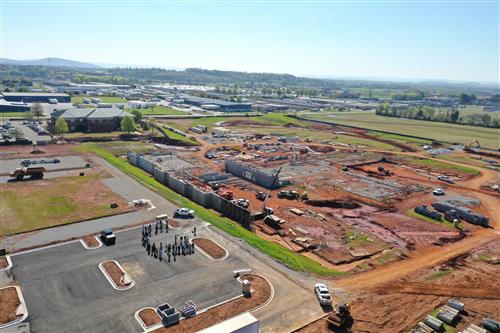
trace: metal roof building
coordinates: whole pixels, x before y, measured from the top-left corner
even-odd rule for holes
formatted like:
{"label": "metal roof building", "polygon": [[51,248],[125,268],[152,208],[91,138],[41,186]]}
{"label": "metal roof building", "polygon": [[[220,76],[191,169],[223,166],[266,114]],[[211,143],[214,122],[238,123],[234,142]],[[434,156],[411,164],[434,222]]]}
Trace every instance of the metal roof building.
{"label": "metal roof building", "polygon": [[208,98],[193,96],[184,96],[184,103],[197,106],[203,108],[203,106],[209,106],[208,109],[213,109],[213,106],[218,106],[220,111],[229,112],[251,112],[251,104],[245,103],[237,103],[218,99]]}
{"label": "metal roof building", "polygon": [[30,92],[3,92],[1,94],[6,101],[18,102],[31,103],[39,102],[44,103],[48,103],[50,99],[55,99],[61,103],[70,103],[71,99],[69,95],[61,93],[42,93],[36,92],[38,93]]}

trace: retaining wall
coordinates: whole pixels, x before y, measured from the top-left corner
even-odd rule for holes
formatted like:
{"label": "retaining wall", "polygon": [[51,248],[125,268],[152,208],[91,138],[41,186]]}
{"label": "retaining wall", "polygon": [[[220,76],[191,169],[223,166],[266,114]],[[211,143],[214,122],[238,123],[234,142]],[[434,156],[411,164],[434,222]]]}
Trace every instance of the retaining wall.
{"label": "retaining wall", "polygon": [[250,211],[231,202],[221,197],[213,192],[205,192],[195,186],[187,181],[179,179],[166,171],[162,170],[141,156],[129,150],[127,156],[129,163],[142,169],[154,176],[156,180],[178,193],[204,207],[216,210],[223,215],[233,220],[248,229],[252,229],[253,225],[253,217]]}

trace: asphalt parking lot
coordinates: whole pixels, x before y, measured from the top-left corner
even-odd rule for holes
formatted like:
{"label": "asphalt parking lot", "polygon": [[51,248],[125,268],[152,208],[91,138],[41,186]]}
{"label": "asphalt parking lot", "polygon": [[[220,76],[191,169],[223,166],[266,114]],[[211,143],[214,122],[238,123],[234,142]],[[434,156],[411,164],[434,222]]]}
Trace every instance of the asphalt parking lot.
{"label": "asphalt parking lot", "polygon": [[[58,246],[20,254],[13,256],[13,275],[20,285],[29,310],[29,321],[33,332],[138,332],[142,330],[134,317],[136,311],[147,306],[155,306],[165,302],[178,307],[188,300],[192,300],[198,304],[199,308],[205,308],[241,294],[241,285],[232,275],[232,270],[246,265],[238,258],[232,256],[221,262],[214,262],[198,251],[193,255],[178,257],[176,262],[166,263],[148,256],[140,244],[141,232],[139,228],[117,233],[117,245],[109,247],[104,246],[95,250],[86,250],[79,241]],[[111,259],[117,260],[137,284],[131,289],[126,291],[114,290],[98,267],[99,263]],[[183,230],[172,230],[167,234],[156,235],[157,242],[173,242],[174,234],[182,234],[191,231],[187,227]]]}
{"label": "asphalt parking lot", "polygon": [[49,157],[26,158],[16,159],[9,159],[1,160],[0,167],[0,174],[7,174],[11,172],[15,169],[21,167],[21,162],[24,160],[33,160],[37,161],[44,160],[52,160],[56,158],[60,160],[60,163],[52,163],[34,164],[31,166],[41,166],[51,171],[66,169],[70,169],[85,168],[86,163],[82,157],[77,155],[71,155],[73,156]]}

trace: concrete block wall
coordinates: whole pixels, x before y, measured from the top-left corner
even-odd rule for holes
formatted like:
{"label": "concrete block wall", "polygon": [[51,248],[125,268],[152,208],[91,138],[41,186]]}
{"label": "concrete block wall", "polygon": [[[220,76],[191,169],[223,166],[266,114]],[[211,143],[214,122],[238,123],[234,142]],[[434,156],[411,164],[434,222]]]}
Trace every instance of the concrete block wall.
{"label": "concrete block wall", "polygon": [[158,168],[151,162],[133,152],[129,151],[127,155],[128,161],[132,164],[144,170],[153,175],[156,180],[200,205],[206,208],[212,208],[217,211],[248,229],[252,229],[253,221],[253,217],[250,211],[235,204],[227,200],[212,192],[204,192],[188,182],[178,179],[169,173]]}

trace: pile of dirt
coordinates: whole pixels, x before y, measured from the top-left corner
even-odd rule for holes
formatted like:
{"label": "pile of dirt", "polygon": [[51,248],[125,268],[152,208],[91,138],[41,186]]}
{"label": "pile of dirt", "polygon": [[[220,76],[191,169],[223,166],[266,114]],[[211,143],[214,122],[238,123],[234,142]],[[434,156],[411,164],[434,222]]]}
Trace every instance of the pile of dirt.
{"label": "pile of dirt", "polygon": [[173,228],[177,228],[181,226],[181,225],[178,221],[171,219],[168,220],[168,225]]}
{"label": "pile of dirt", "polygon": [[43,154],[46,152],[40,149],[36,148],[30,152],[32,153],[30,154]]}
{"label": "pile of dirt", "polygon": [[214,258],[217,259],[223,258],[226,254],[226,250],[221,247],[209,239],[201,238],[195,238],[197,239],[193,239],[193,243]]}
{"label": "pile of dirt", "polygon": [[12,321],[17,318],[16,311],[20,303],[16,289],[13,287],[9,287],[0,290],[0,324],[4,324]]}
{"label": "pile of dirt", "polygon": [[0,258],[0,268],[4,268],[8,266],[8,264],[7,259],[3,256],[1,257]]}
{"label": "pile of dirt", "polygon": [[320,145],[309,145],[308,147],[312,150],[318,152],[325,153],[332,152],[336,150],[334,147],[325,145],[324,146]]}
{"label": "pile of dirt", "polygon": [[88,247],[96,247],[100,244],[99,243],[93,235],[86,235],[82,237],[82,239]]}
{"label": "pile of dirt", "polygon": [[108,261],[103,264],[103,267],[114,282],[118,287],[126,287],[122,280],[124,273],[118,266],[115,262],[111,261]]}
{"label": "pile of dirt", "polygon": [[160,317],[155,310],[149,308],[141,310],[138,314],[138,315],[146,326],[148,328],[161,322],[161,318]]}
{"label": "pile of dirt", "polygon": [[359,203],[353,200],[345,200],[339,199],[341,200],[306,200],[305,203],[312,206],[321,207],[337,208],[354,209],[359,208],[361,207]]}
{"label": "pile of dirt", "polygon": [[210,309],[205,312],[201,313],[194,317],[180,321],[177,325],[169,327],[163,327],[153,331],[156,333],[184,333],[197,332],[201,330],[223,321],[247,311],[249,311],[265,303],[269,298],[271,294],[271,286],[263,277],[250,274],[240,277],[244,280],[248,280],[251,282],[254,292],[248,297],[241,297],[223,304]]}

